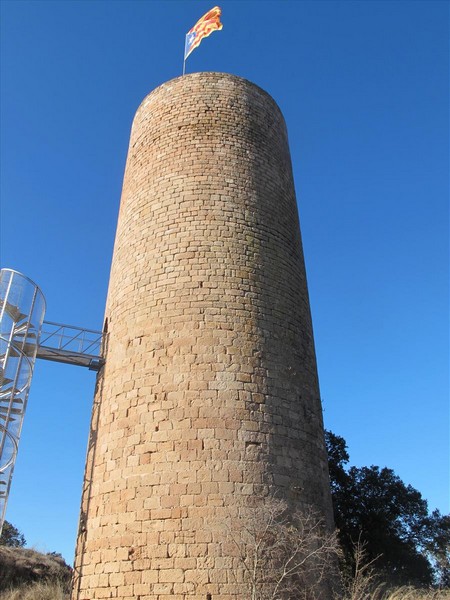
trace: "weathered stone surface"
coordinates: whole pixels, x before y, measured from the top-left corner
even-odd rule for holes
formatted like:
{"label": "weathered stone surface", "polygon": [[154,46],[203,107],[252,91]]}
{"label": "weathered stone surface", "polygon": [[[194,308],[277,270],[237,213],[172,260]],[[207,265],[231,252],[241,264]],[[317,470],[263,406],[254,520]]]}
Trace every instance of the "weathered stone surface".
{"label": "weathered stone surface", "polygon": [[226,540],[223,522],[237,515],[239,507],[275,490],[291,502],[315,505],[330,521],[331,513],[324,439],[307,289],[286,128],[278,107],[266,93],[246,80],[222,73],[196,73],[164,83],[143,101],[134,119],[125,174],[106,311],[109,338],[105,366],[97,380],[76,559],[75,600],[106,598],[159,600],[180,599],[242,600],[242,574],[235,548]]}

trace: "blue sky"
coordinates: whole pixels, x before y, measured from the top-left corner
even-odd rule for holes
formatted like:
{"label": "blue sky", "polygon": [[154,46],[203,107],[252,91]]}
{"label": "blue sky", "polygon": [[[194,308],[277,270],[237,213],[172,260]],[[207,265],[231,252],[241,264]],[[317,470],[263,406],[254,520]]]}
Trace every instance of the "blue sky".
{"label": "blue sky", "polygon": [[[268,91],[281,106],[288,128],[303,237],[326,427],[347,439],[352,464],[388,466],[442,512],[449,512],[448,179],[448,2],[438,1],[226,1],[221,1],[223,29],[202,42],[187,60],[186,71],[224,71],[246,77]],[[214,3],[201,1],[1,1],[1,265],[23,272],[39,284],[47,299],[47,320],[101,329],[122,181],[132,117],[142,99],[159,84],[181,74],[185,33]],[[29,544],[46,551],[56,551],[72,562],[95,374],[81,368],[37,361],[6,518],[22,530]]]}

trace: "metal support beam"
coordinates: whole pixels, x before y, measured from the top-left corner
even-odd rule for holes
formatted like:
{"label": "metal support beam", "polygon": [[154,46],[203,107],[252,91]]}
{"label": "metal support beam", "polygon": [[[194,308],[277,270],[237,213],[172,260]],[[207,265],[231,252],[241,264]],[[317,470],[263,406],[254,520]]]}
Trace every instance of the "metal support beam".
{"label": "metal support beam", "polygon": [[101,356],[104,338],[104,334],[100,331],[92,330],[46,321],[44,321],[37,351],[37,358],[79,366],[87,367],[91,370],[98,371],[104,363],[104,359]]}

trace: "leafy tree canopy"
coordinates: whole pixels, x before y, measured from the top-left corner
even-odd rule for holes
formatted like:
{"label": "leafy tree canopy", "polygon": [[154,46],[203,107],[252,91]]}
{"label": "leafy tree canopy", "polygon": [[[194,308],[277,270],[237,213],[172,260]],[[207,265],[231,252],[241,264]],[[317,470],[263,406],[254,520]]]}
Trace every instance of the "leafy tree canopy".
{"label": "leafy tree canopy", "polygon": [[444,516],[437,510],[429,514],[426,500],[410,485],[406,485],[391,469],[374,466],[358,468],[354,467],[348,468],[349,457],[345,440],[331,432],[326,432],[326,437],[335,521],[347,564],[351,565],[354,545],[358,540],[365,545],[368,560],[376,560],[377,568],[384,572],[385,578],[395,585],[430,585],[435,580],[442,585],[450,585],[450,516]]}
{"label": "leafy tree canopy", "polygon": [[26,542],[24,535],[15,527],[7,521],[4,521],[2,532],[0,538],[0,545],[11,547],[21,547],[25,546]]}

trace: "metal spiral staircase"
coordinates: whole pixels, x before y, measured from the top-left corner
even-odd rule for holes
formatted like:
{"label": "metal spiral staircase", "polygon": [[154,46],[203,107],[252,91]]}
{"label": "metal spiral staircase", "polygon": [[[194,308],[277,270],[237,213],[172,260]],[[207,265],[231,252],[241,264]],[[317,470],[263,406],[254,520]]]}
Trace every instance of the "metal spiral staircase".
{"label": "metal spiral staircase", "polygon": [[45,321],[45,300],[41,291],[35,283],[17,271],[3,268],[0,272],[0,534],[3,525],[14,466],[36,358],[87,367],[91,370],[98,371],[104,363],[101,353],[103,346],[103,336],[102,332]]}

